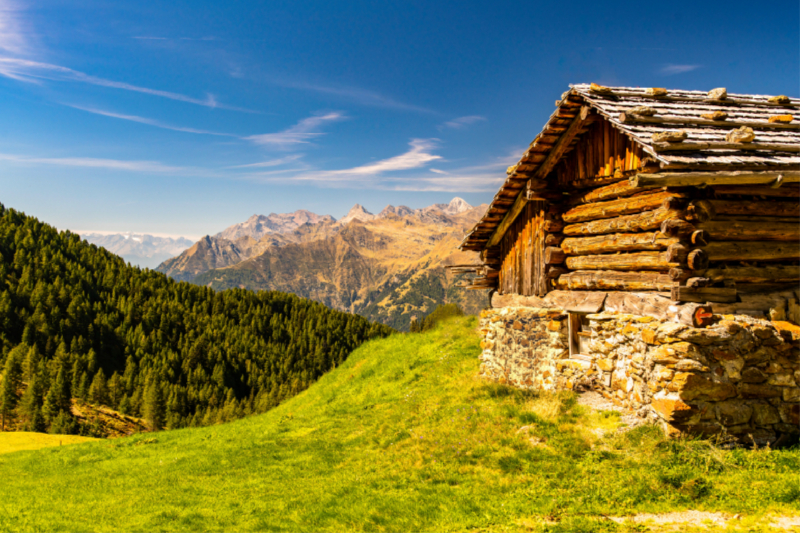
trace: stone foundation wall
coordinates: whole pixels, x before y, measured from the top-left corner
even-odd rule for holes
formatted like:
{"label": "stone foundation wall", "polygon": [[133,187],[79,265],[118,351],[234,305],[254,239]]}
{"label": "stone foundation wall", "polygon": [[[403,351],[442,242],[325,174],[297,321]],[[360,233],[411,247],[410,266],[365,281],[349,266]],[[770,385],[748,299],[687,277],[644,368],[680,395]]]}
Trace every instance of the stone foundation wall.
{"label": "stone foundation wall", "polygon": [[590,335],[583,354],[570,356],[567,312],[550,309],[508,307],[484,311],[481,315],[481,373],[484,377],[518,387],[548,390],[596,390],[619,405],[635,410],[641,416],[660,421],[669,432],[707,435],[728,434],[745,443],[769,444],[800,434],[800,329],[786,322],[771,322],[740,315],[715,316],[716,324],[700,329],[643,316],[609,313],[587,315],[588,323],[583,329]]}

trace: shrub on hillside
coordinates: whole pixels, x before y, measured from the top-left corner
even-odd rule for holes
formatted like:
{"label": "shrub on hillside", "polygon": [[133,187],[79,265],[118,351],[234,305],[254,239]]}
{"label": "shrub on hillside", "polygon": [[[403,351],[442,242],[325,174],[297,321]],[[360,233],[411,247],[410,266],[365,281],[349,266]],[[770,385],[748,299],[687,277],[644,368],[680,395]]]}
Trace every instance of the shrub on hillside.
{"label": "shrub on hillside", "polygon": [[421,320],[413,320],[410,327],[410,332],[422,332],[432,329],[440,322],[448,318],[456,316],[464,316],[464,311],[456,304],[445,304],[439,306],[426,317]]}

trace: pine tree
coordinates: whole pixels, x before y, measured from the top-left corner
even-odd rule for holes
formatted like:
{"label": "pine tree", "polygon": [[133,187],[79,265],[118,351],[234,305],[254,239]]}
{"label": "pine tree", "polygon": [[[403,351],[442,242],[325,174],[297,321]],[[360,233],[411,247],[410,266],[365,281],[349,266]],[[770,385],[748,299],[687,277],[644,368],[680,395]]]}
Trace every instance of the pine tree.
{"label": "pine tree", "polygon": [[37,412],[41,418],[41,409],[43,401],[43,396],[42,379],[35,373],[30,380],[23,395],[18,409],[22,415],[30,424]]}
{"label": "pine tree", "polygon": [[51,421],[57,417],[62,412],[66,415],[71,413],[71,398],[69,386],[69,382],[66,377],[67,373],[62,365],[57,374],[56,378],[52,384],[45,398],[42,410],[46,420]]}
{"label": "pine tree", "polygon": [[116,409],[118,408],[119,402],[122,392],[122,385],[120,377],[118,373],[114,372],[108,382],[108,391],[109,399],[113,408]]}
{"label": "pine tree", "polygon": [[144,396],[144,416],[153,431],[157,431],[162,429],[164,414],[164,402],[160,385],[157,378],[150,378],[147,383]]}
{"label": "pine tree", "polygon": [[96,373],[88,392],[90,402],[97,405],[103,405],[108,404],[108,392],[104,373],[102,369],[101,369]]}
{"label": "pine tree", "polygon": [[21,384],[21,371],[19,362],[21,345],[10,352],[7,358],[2,377],[2,384],[0,384],[0,430],[5,431],[6,423],[14,418],[14,410],[18,402],[17,390]]}

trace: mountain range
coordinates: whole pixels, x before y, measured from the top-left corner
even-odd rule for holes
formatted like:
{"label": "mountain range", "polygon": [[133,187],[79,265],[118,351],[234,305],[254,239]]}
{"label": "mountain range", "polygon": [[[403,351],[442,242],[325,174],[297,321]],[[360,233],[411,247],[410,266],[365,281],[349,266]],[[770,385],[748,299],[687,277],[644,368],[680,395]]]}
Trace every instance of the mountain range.
{"label": "mountain range", "polygon": [[98,233],[85,233],[80,236],[90,243],[104,248],[113,253],[122,257],[128,262],[136,266],[151,268],[155,268],[164,261],[182,252],[193,244],[191,240],[183,237],[172,238],[168,237],[160,237],[147,234],[129,233],[102,234]]}
{"label": "mountain range", "polygon": [[303,210],[286,214],[254,215],[242,223],[234,225],[213,236],[206,236],[179,255],[162,263],[157,270],[177,279],[218,289],[239,288],[289,292],[319,301],[333,308],[356,313],[401,330],[407,330],[412,320],[422,318],[441,303],[457,303],[468,312],[476,313],[486,305],[487,295],[482,291],[464,291],[453,286],[462,275],[453,275],[444,267],[455,264],[478,263],[477,253],[458,251],[457,246],[466,231],[475,224],[486,209],[486,205],[473,207],[459,197],[448,203],[414,209],[404,206],[388,206],[376,215],[357,204],[339,221],[328,215],[321,216]]}

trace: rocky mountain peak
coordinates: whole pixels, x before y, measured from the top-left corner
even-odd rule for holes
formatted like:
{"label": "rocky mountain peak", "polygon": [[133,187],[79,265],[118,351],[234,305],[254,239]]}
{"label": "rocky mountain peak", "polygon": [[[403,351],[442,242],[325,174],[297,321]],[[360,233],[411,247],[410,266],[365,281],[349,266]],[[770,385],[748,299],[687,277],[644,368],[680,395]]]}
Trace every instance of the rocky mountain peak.
{"label": "rocky mountain peak", "polygon": [[455,196],[447,205],[447,207],[443,210],[448,214],[454,215],[461,213],[470,209],[473,209],[471,205],[461,198]]}
{"label": "rocky mountain peak", "polygon": [[341,219],[340,219],[339,223],[343,225],[348,223],[353,220],[359,220],[364,222],[375,219],[377,217],[367,210],[360,204],[355,204],[345,216]]}

